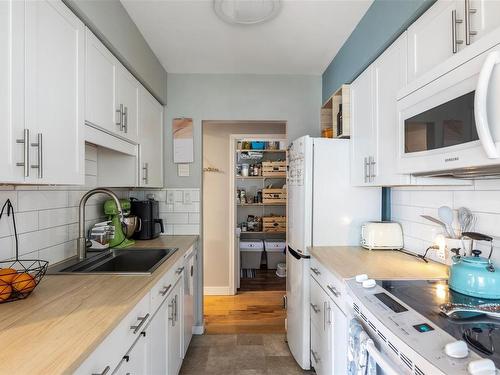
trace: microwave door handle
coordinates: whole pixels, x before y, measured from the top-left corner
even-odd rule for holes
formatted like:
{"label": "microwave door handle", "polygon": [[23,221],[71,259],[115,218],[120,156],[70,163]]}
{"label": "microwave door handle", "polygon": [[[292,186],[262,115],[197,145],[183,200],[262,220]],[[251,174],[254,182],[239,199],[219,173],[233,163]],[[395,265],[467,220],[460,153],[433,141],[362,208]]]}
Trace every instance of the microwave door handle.
{"label": "microwave door handle", "polygon": [[397,375],[402,374],[400,370],[395,368],[393,364],[377,349],[372,339],[367,339],[366,345],[366,349],[369,354],[383,371],[384,374],[389,375]]}
{"label": "microwave door handle", "polygon": [[486,59],[480,72],[476,88],[474,107],[474,112],[477,132],[483,148],[486,153],[488,158],[493,159],[500,158],[494,141],[491,132],[488,121],[487,112],[487,97],[489,84],[495,65],[500,63],[500,52],[496,51],[489,54]]}

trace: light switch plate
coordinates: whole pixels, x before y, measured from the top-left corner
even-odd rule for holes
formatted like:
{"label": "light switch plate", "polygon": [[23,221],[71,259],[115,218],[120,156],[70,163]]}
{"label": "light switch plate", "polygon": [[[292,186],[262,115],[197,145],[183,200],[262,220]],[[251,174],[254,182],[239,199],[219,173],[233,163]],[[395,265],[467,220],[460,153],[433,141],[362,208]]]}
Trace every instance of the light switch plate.
{"label": "light switch plate", "polygon": [[188,177],[190,174],[190,169],[189,164],[185,163],[180,163],[182,164],[177,164],[178,168],[178,176],[181,177]]}
{"label": "light switch plate", "polygon": [[186,204],[191,204],[192,202],[191,196],[191,192],[189,191],[184,191],[183,196],[183,203]]}
{"label": "light switch plate", "polygon": [[168,191],[167,194],[167,203],[172,204],[175,202],[175,192],[173,191]]}

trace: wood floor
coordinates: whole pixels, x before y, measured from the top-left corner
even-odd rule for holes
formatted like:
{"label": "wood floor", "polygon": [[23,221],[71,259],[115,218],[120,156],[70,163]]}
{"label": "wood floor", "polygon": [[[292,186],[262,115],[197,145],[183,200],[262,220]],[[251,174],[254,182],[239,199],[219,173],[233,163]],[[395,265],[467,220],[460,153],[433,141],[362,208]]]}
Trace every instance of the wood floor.
{"label": "wood floor", "polygon": [[256,277],[252,278],[241,278],[239,291],[286,291],[286,278],[281,278],[276,275],[276,270],[258,269],[260,270],[256,270]]}
{"label": "wood floor", "polygon": [[283,304],[283,298],[285,291],[251,291],[241,292],[234,296],[205,296],[204,308],[205,310],[205,325],[206,333],[211,334],[265,333],[285,333],[285,328],[284,324],[285,318],[285,312]]}

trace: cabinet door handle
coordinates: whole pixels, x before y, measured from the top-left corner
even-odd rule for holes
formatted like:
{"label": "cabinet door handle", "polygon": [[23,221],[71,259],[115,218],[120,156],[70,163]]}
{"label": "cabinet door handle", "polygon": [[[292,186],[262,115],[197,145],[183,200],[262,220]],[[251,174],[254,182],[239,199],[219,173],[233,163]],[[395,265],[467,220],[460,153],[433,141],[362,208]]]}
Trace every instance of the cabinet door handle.
{"label": "cabinet door handle", "polygon": [[91,375],[104,375],[109,374],[107,373],[111,370],[110,366],[106,366],[103,371],[98,374],[94,373]]}
{"label": "cabinet door handle", "polygon": [[365,156],[364,165],[365,179],[364,177],[365,185],[368,181],[368,158],[366,157]]}
{"label": "cabinet door handle", "polygon": [[185,266],[181,267],[176,270],[176,274],[181,274],[183,272],[184,268],[184,267]]}
{"label": "cabinet door handle", "polygon": [[315,275],[319,275],[322,273],[316,268],[311,267],[310,269]]}
{"label": "cabinet door handle", "polygon": [[477,32],[471,30],[471,14],[475,14],[477,10],[473,8],[470,8],[470,0],[465,0],[465,29],[466,45],[470,45],[471,41],[471,36],[477,35]]}
{"label": "cabinet door handle", "polygon": [[458,40],[457,37],[457,24],[462,24],[463,20],[457,18],[456,10],[452,10],[452,52],[457,54],[458,50],[458,45],[463,43],[463,40]]}
{"label": "cabinet door handle", "polygon": [[23,144],[23,162],[19,162],[15,164],[18,166],[20,166],[24,167],[24,177],[29,177],[29,155],[30,157],[29,148],[29,129],[24,129],[23,133],[23,137],[22,139],[18,139],[17,138],[16,143],[21,144]]}
{"label": "cabinet door handle", "polygon": [[316,304],[310,303],[311,308],[313,309],[314,313],[319,313],[320,311],[320,310],[317,306]]}
{"label": "cabinet door handle", "polygon": [[130,329],[134,331],[133,332],[135,335],[140,329],[149,317],[151,315],[148,313],[143,317],[138,317],[137,319],[140,323],[136,325],[130,326]]}
{"label": "cabinet door handle", "polygon": [[159,293],[161,296],[165,296],[171,288],[172,285],[170,283],[169,285],[163,288]]}
{"label": "cabinet door handle", "polygon": [[32,147],[37,147],[37,152],[38,164],[34,165],[31,165],[31,168],[36,169],[38,169],[38,178],[43,178],[43,142],[42,133],[38,133],[37,136],[37,142],[31,144]]}
{"label": "cabinet door handle", "polygon": [[178,322],[178,295],[176,295],[175,298],[175,321]]}
{"label": "cabinet door handle", "polygon": [[142,178],[145,184],[148,184],[149,175],[149,171],[148,170],[149,166],[148,163],[144,163],[142,170],[143,170],[143,176]]}
{"label": "cabinet door handle", "polygon": [[123,129],[123,104],[120,104],[119,110],[118,108],[116,111],[118,119],[118,122],[115,122],[116,125],[120,126],[120,129],[118,130],[122,131]]}
{"label": "cabinet door handle", "polygon": [[176,326],[175,325],[174,315],[175,303],[175,298],[173,298],[168,306],[170,310],[170,314],[169,315],[168,320],[172,322],[172,327]]}
{"label": "cabinet door handle", "polygon": [[123,112],[123,129],[125,133],[128,133],[128,108],[129,107],[125,106]]}
{"label": "cabinet door handle", "polygon": [[373,156],[370,156],[369,159],[369,182],[373,182],[375,177],[376,177],[375,170],[375,164],[376,164],[375,160]]}
{"label": "cabinet door handle", "polygon": [[311,354],[315,363],[319,363],[320,359],[318,355],[317,355],[315,351],[311,350]]}
{"label": "cabinet door handle", "polygon": [[327,285],[327,287],[332,293],[335,297],[339,297],[341,293],[334,287],[330,285]]}

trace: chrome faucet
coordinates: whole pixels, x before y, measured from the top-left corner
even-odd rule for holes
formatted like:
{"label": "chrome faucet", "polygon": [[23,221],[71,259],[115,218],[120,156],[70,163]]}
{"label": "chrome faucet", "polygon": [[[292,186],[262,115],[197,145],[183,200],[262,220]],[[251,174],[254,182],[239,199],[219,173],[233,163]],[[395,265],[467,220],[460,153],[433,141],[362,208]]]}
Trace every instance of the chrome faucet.
{"label": "chrome faucet", "polygon": [[120,222],[123,222],[123,211],[119,199],[115,193],[108,189],[104,188],[96,188],[89,191],[83,195],[80,201],[79,208],[79,236],[77,242],[77,252],[79,260],[83,260],[86,258],[87,248],[87,242],[85,230],[85,206],[88,199],[92,196],[100,193],[109,195],[115,202],[117,206],[120,217]]}

